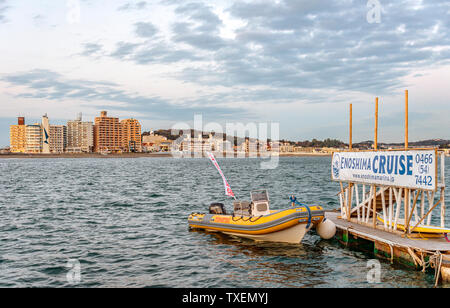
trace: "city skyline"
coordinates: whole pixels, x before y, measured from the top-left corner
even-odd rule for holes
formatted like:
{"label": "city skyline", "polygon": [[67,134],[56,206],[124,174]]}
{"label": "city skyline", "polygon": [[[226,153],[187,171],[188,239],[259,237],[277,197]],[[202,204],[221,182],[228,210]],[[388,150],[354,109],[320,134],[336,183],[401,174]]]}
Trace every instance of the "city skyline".
{"label": "city skyline", "polygon": [[90,1],[73,1],[26,3],[0,0],[0,37],[9,44],[2,46],[2,71],[0,75],[0,147],[9,145],[8,126],[14,124],[17,116],[24,115],[32,121],[47,112],[55,124],[62,124],[82,110],[84,118],[93,119],[103,109],[121,118],[125,116],[140,119],[144,132],[154,128],[170,128],[177,122],[192,122],[195,114],[202,114],[207,122],[280,122],[280,139],[303,140],[334,138],[348,142],[348,104],[353,102],[355,142],[373,139],[373,107],[376,96],[380,97],[379,142],[401,142],[403,138],[404,89],[410,91],[410,141],[438,138],[450,139],[450,95],[445,91],[450,77],[450,5],[445,1],[406,1],[391,3],[380,1],[380,19],[368,20],[368,1],[344,1],[331,4],[323,1],[278,1],[268,2],[218,1],[213,4],[203,1],[110,1],[107,6]]}
{"label": "city skyline", "polygon": [[65,125],[56,125],[51,122],[47,114],[42,116],[41,122],[27,123],[26,117],[18,117],[16,124],[10,125],[10,143],[9,150],[11,153],[44,154],[62,154],[67,153],[71,154],[90,153],[119,153],[142,152],[141,127],[139,120],[133,118],[129,118],[120,120],[116,117],[109,117],[107,111],[102,111],[98,117],[92,122],[88,121],[83,121],[81,112],[76,119],[68,120]]}

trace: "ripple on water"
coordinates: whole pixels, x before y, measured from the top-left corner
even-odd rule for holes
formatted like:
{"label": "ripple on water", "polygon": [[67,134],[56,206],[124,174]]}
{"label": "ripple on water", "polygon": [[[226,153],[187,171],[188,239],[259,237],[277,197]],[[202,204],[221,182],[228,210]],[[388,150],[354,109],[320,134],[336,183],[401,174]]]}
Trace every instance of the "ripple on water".
{"label": "ripple on water", "polygon": [[[67,282],[68,260],[75,259],[81,263],[81,287],[356,287],[367,286],[367,261],[374,257],[360,252],[343,249],[334,241],[322,241],[315,233],[308,234],[301,245],[289,245],[273,243],[259,243],[225,235],[187,230],[186,217],[192,212],[205,212],[210,202],[224,202],[229,209],[232,201],[223,195],[222,179],[208,161],[203,159],[181,160],[166,158],[156,159],[145,158],[141,159],[96,159],[0,160],[0,168],[7,176],[0,177],[0,233],[0,287],[63,287],[74,286]],[[261,170],[259,159],[218,159],[237,197],[248,200],[250,190],[266,188],[270,191],[272,208],[279,209],[289,206],[289,195],[294,194],[305,203],[321,204],[328,209],[338,208],[337,194],[338,185],[329,181],[330,160],[326,157],[280,158],[279,167],[274,170]],[[382,283],[378,286],[393,287],[421,287],[434,285],[433,275],[408,270],[382,261]]]}

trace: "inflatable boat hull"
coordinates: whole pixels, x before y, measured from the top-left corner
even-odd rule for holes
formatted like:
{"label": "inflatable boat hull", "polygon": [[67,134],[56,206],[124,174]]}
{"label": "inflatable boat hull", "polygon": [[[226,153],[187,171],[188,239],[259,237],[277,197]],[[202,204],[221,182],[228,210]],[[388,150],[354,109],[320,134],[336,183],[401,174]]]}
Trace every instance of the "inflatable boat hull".
{"label": "inflatable boat hull", "polygon": [[303,238],[310,228],[319,223],[324,219],[324,210],[319,206],[310,207],[310,214],[305,207],[296,208],[280,211],[273,212],[269,215],[258,217],[237,217],[228,215],[199,214],[195,213],[190,215],[188,220],[190,228],[219,232],[235,236],[252,239],[258,241],[266,241],[292,243],[300,243]]}

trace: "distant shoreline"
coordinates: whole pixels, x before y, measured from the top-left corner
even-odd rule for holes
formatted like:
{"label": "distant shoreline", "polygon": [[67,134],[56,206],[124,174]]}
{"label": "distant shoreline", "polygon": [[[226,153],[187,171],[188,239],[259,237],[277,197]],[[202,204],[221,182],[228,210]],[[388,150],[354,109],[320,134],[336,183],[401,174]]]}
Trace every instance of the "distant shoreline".
{"label": "distant shoreline", "polygon": [[0,159],[5,159],[22,158],[27,159],[44,158],[106,158],[127,158],[150,157],[172,157],[171,153],[133,153],[113,154],[103,155],[99,153],[83,153],[71,154],[67,153],[59,154],[29,154],[15,153],[13,154],[0,154]]}
{"label": "distant shoreline", "polygon": [[[134,153],[112,154],[104,155],[97,153],[83,153],[71,154],[67,153],[59,154],[34,154],[10,153],[8,154],[0,154],[0,159],[21,159],[60,158],[66,158],[70,159],[81,158],[101,158],[105,159],[112,158],[168,158],[173,157],[171,153]],[[278,157],[324,157],[331,156],[331,154],[325,153],[280,153]]]}

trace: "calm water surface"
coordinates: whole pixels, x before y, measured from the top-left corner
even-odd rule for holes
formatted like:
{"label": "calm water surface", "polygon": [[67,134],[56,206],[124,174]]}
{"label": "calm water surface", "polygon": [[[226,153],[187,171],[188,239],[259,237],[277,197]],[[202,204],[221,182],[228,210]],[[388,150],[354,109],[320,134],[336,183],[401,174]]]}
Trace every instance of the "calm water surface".
{"label": "calm water surface", "polygon": [[[231,208],[231,200],[225,197],[221,178],[207,159],[136,158],[131,159],[0,159],[0,287],[59,287],[72,286],[67,279],[69,259],[78,260],[81,267],[80,287],[368,287],[430,287],[434,284],[433,275],[410,270],[382,261],[382,284],[372,285],[367,284],[367,262],[374,256],[344,249],[335,241],[323,241],[315,233],[308,234],[301,245],[261,243],[226,236],[188,230],[187,215],[195,211],[205,211],[211,202],[218,201]],[[261,170],[259,159],[223,159],[219,161],[236,195],[241,198],[249,199],[250,190],[266,188],[270,191],[273,210],[290,206],[288,196],[293,193],[304,203],[320,204],[327,209],[338,208],[338,184],[330,182],[330,157],[306,158],[281,158],[279,166],[276,170]],[[447,158],[446,172],[450,175],[450,163]]]}

